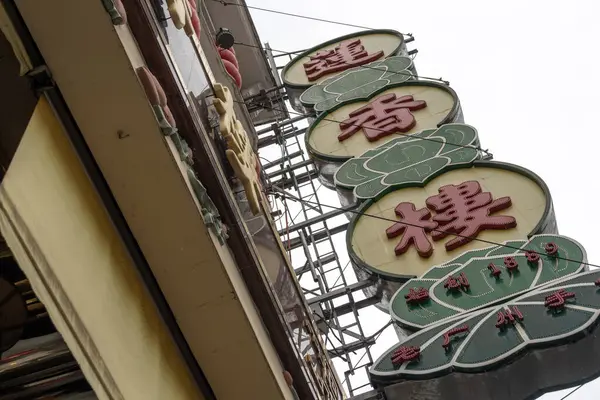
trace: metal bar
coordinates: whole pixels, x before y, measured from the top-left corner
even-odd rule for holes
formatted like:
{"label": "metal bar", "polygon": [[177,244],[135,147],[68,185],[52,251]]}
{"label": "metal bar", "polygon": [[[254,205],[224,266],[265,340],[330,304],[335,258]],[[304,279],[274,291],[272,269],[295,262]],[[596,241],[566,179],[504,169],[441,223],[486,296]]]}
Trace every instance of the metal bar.
{"label": "metal bar", "polygon": [[318,177],[318,173],[315,169],[306,173],[296,176],[296,180],[290,179],[281,179],[272,183],[278,186],[283,189],[290,189],[301,184],[308,182]]}
{"label": "metal bar", "polygon": [[333,349],[328,350],[330,357],[335,357],[339,355],[339,354],[343,354],[347,353],[354,352],[361,349],[366,348],[375,344],[375,338],[366,338],[365,340],[353,342]]}
{"label": "metal bar", "polygon": [[270,132],[276,128],[277,127],[281,128],[285,126],[293,124],[293,123],[301,121],[309,117],[309,115],[305,115],[301,114],[302,115],[296,116],[297,117],[287,119],[279,123],[275,123],[270,126],[270,127],[262,129],[258,131],[257,130],[257,135],[262,135]]}
{"label": "metal bar", "polygon": [[287,173],[294,170],[304,167],[307,167],[313,164],[313,160],[307,160],[300,162],[284,168],[278,171],[271,173],[267,175],[269,178],[273,178]]}
{"label": "metal bar", "polygon": [[[318,259],[317,262],[321,264],[321,265],[325,265],[336,260],[336,256],[335,254],[331,254],[324,257]],[[294,270],[297,276],[300,276],[310,269],[309,261],[307,261],[303,267],[297,268]]]}
{"label": "metal bar", "polygon": [[344,304],[344,305],[337,307],[333,310],[324,310],[323,313],[325,319],[331,319],[335,316],[339,316],[353,312],[354,310],[358,310],[378,303],[380,300],[378,297],[374,296],[352,303]]}
{"label": "metal bar", "polygon": [[332,212],[325,213],[317,217],[309,219],[300,223],[294,225],[285,230],[277,232],[281,235],[289,233],[303,229],[315,224],[345,213],[346,212],[354,210],[357,206],[352,205],[330,211]]}
{"label": "metal bar", "polygon": [[366,279],[339,289],[334,290],[320,296],[308,300],[308,304],[310,305],[334,299],[358,290],[360,290],[371,286],[375,283],[372,280]]}
{"label": "metal bar", "polygon": [[[260,148],[268,146],[277,143],[277,135],[272,135],[267,137],[259,138],[258,143],[258,147]],[[291,132],[287,133],[283,135],[283,140],[285,141],[286,140],[305,133],[306,132],[306,128],[301,128],[303,129],[297,129]]]}
{"label": "metal bar", "polygon": [[[346,223],[329,229],[329,237],[339,233],[346,231],[348,227],[349,223]],[[286,248],[292,250],[303,245],[299,239],[300,238],[291,238],[286,244]],[[313,240],[318,241],[324,239],[328,237],[327,231],[324,231],[313,234]],[[311,241],[308,242],[311,243]]]}
{"label": "metal bar", "polygon": [[265,170],[279,165],[294,158],[302,155],[302,151],[298,151],[294,153],[293,153],[288,156],[284,157],[278,159],[262,165],[262,169]]}

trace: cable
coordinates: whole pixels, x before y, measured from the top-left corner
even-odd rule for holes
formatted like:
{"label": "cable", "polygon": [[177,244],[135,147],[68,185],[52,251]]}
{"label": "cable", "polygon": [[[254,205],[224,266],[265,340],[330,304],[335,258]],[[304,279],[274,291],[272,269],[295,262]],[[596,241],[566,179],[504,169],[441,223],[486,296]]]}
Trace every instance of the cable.
{"label": "cable", "polygon": [[[289,16],[298,18],[339,25],[351,27],[368,30],[373,30],[373,28],[347,23],[319,18],[307,16],[275,10],[235,3],[229,2],[222,0],[212,0],[225,6],[231,5],[243,8],[256,10],[266,12]],[[402,34],[408,36],[412,36],[412,34]]]}
{"label": "cable", "polygon": [[[441,82],[446,85],[449,85],[449,81],[444,80],[441,78],[436,78],[428,77],[420,75],[416,75],[409,72],[399,71],[389,71],[375,67],[372,67],[365,65],[360,66],[360,67],[374,70],[382,72],[392,72],[392,74],[396,74],[414,77],[422,79],[436,81]],[[245,46],[247,47],[256,48],[265,51],[269,50],[274,51],[285,54],[294,54],[299,52],[288,52],[271,48],[267,49],[260,46],[252,45],[240,42],[234,42],[235,45]]]}
{"label": "cable", "polygon": [[[507,248],[514,250],[522,250],[521,248],[474,237],[465,236],[463,235],[434,228],[432,231],[455,237],[468,239],[472,241],[476,241],[496,246]],[[327,207],[336,210],[353,213],[357,215],[364,216],[390,222],[397,223],[398,221],[392,219],[353,210],[349,210],[339,207],[322,204],[300,199],[291,199],[304,202],[316,204],[322,207]],[[555,258],[566,261],[579,263],[596,268],[600,268],[600,265],[589,263],[582,260],[575,260],[556,255]],[[401,222],[406,225],[413,227],[422,228],[418,225],[405,222]],[[286,196],[286,193],[276,192],[271,193],[276,194]],[[536,253],[542,255],[542,254],[535,252]]]}
{"label": "cable", "polygon": [[[418,137],[416,136],[411,139],[418,140],[424,140],[438,143],[439,144],[454,146],[459,148],[474,149],[482,152],[489,156],[492,154],[486,149],[479,147],[464,145],[459,144],[435,139],[428,137]],[[300,113],[298,112],[288,110],[284,111],[280,108],[271,107],[266,105],[261,106],[272,111],[283,112],[287,112],[294,115],[302,116],[307,118],[313,117],[313,115]],[[324,121],[338,123],[342,123],[342,121],[335,120],[333,119],[323,118],[320,120]],[[349,124],[352,126],[362,128],[364,124]],[[371,129],[376,130],[383,132],[385,130],[373,127],[370,127]],[[397,133],[397,135],[408,137],[408,134]],[[235,102],[242,104],[247,105],[245,102],[233,100]]]}
{"label": "cable", "polygon": [[585,385],[582,385],[584,384],[580,385],[570,392],[561,398],[560,400],[563,400],[567,398],[572,394],[574,393],[582,387]]}

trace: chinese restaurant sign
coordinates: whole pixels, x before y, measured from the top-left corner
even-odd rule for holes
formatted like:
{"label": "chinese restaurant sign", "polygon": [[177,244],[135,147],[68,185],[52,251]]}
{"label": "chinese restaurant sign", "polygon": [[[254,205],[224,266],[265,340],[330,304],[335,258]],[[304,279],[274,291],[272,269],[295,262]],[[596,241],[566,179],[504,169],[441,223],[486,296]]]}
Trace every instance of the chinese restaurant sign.
{"label": "chinese restaurant sign", "polygon": [[442,400],[472,398],[525,399],[555,387],[572,385],[600,375],[600,331],[596,329],[600,312],[600,271],[586,272],[586,253],[576,241],[558,234],[551,197],[546,184],[532,172],[519,166],[489,160],[492,155],[481,149],[477,130],[464,123],[459,98],[446,82],[438,83],[418,77],[401,34],[393,31],[366,31],[338,38],[304,52],[283,69],[283,80],[292,105],[298,112],[314,111],[315,119],[305,133],[306,148],[319,171],[321,182],[337,190],[343,203],[358,204],[347,230],[347,249],[359,279],[373,278],[374,286],[366,289],[369,296],[378,296],[379,307],[388,309],[401,338],[406,330],[417,331],[386,352],[370,369],[371,382],[385,392],[386,399]]}
{"label": "chinese restaurant sign", "polygon": [[356,97],[352,100],[341,103],[319,115],[309,128],[305,138],[308,152],[320,161],[344,162],[353,157],[359,156],[367,150],[374,149],[396,138],[424,130],[435,129],[442,125],[460,120],[462,116],[457,96],[451,88],[445,85],[427,81],[407,81],[407,82],[388,85],[361,98]]}
{"label": "chinese restaurant sign", "polygon": [[[437,170],[428,165],[420,165],[418,157],[409,161],[403,155],[403,146],[409,152],[414,143],[409,140],[395,144],[385,151],[396,149],[388,160],[397,160],[397,164],[386,164],[379,151],[372,151],[373,159],[362,162],[373,170],[391,173],[380,180],[389,185],[384,190],[370,191],[377,195],[363,204],[351,222],[347,234],[348,249],[352,260],[358,267],[387,280],[400,281],[422,275],[434,265],[443,265],[465,252],[487,247],[491,243],[500,243],[511,240],[526,240],[530,235],[554,231],[554,219],[549,192],[545,184],[530,171],[509,164],[487,161],[477,161],[455,165],[449,163]],[[430,153],[417,149],[414,154],[423,154],[423,159],[430,160]],[[442,157],[444,164],[449,161]]]}
{"label": "chinese restaurant sign", "polygon": [[[438,378],[450,374],[454,384],[466,383],[466,376],[452,372],[477,373],[478,385],[485,385],[489,390],[498,385],[500,374],[480,374],[484,371],[504,369],[526,373],[531,379],[516,386],[523,395],[518,397],[498,396],[498,398],[524,398],[561,382],[572,383],[600,372],[592,341],[598,336],[597,324],[600,313],[600,270],[585,272],[586,255],[583,248],[572,239],[556,235],[540,235],[523,242],[509,244],[514,251],[502,246],[491,247],[474,254],[466,255],[441,268],[434,268],[421,279],[408,282],[396,296],[392,309],[397,310],[393,317],[403,325],[424,328],[386,352],[374,364],[370,371],[372,383],[388,385],[393,382]],[[565,363],[571,358],[579,374],[574,375],[558,365],[549,365],[544,361],[559,358]],[[563,377],[554,377],[557,371],[563,371]],[[537,371],[531,376],[525,368]],[[449,398],[438,394],[435,398]]]}
{"label": "chinese restaurant sign", "polygon": [[293,108],[300,112],[304,111],[304,107],[300,102],[298,98],[304,91],[315,84],[319,84],[337,74],[384,59],[391,56],[407,55],[403,35],[396,31],[390,30],[369,30],[348,35],[337,38],[307,50],[295,58],[286,66],[282,72],[283,81],[286,88]]}

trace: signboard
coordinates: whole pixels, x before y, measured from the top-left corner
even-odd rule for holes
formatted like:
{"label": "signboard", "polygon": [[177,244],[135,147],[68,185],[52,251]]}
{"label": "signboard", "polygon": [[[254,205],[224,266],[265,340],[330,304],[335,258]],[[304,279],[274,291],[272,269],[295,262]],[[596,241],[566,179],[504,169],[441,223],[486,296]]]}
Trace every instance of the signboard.
{"label": "signboard", "polygon": [[374,149],[399,136],[413,133],[428,129],[435,129],[444,124],[461,121],[462,115],[457,95],[449,86],[429,81],[408,81],[403,83],[385,86],[363,98],[357,98],[341,103],[319,115],[309,128],[306,135],[307,149],[311,155],[321,161],[344,162],[351,158],[359,156],[368,150]]}
{"label": "signboard", "polygon": [[[599,375],[600,333],[596,331],[600,308],[600,272],[586,272],[585,251],[576,241],[558,234],[550,192],[541,178],[523,167],[491,160],[491,155],[481,149],[477,129],[464,123],[459,98],[446,82],[419,79],[400,35],[391,31],[368,31],[333,40],[302,53],[283,70],[283,79],[292,103],[298,111],[314,111],[315,119],[305,133],[305,145],[319,172],[321,183],[338,191],[342,205],[359,204],[353,212],[346,236],[349,255],[359,279],[373,278],[375,285],[364,290],[382,299],[378,307],[388,310],[402,341],[383,355],[370,369],[371,382],[384,390],[387,399],[457,399],[472,398],[523,399],[557,385],[570,385]],[[577,370],[555,366],[571,362],[583,365]],[[533,375],[532,379],[510,381],[514,374]],[[583,362],[568,355],[571,349]],[[406,331],[417,332],[406,338]]]}
{"label": "signboard", "polygon": [[[538,235],[526,241],[516,241],[486,248],[474,253],[464,254],[444,266],[434,267],[419,279],[412,280],[403,286],[392,301],[392,317],[403,326],[422,329],[386,352],[374,364],[370,371],[371,380],[376,386],[400,382],[386,389],[389,398],[395,399],[400,392],[413,393],[434,384],[437,389],[428,399],[460,399],[460,390],[443,391],[445,387],[469,387],[469,393],[477,398],[511,399],[529,397],[559,385],[570,385],[587,380],[600,374],[597,355],[600,348],[597,325],[600,314],[600,270],[586,271],[586,252],[575,240],[559,235]],[[518,373],[526,375],[529,379],[515,379]],[[577,368],[562,367],[575,364]],[[415,399],[421,398],[408,396],[402,398]]]}
{"label": "signboard", "polygon": [[403,34],[393,30],[369,30],[339,37],[314,47],[302,53],[292,60],[282,71],[282,79],[292,106],[297,112],[305,112],[306,108],[302,104],[299,98],[302,93],[313,85],[320,83],[337,74],[353,68],[363,66],[376,61],[380,61],[390,56],[407,55]]}
{"label": "signboard", "polygon": [[[469,164],[447,165],[437,177],[408,181],[404,169],[398,174],[393,173],[379,179],[388,185],[382,190],[378,183],[375,197],[362,205],[351,222],[347,234],[348,251],[355,265],[387,280],[402,281],[421,275],[435,265],[443,265],[465,252],[486,247],[491,243],[502,243],[509,240],[525,240],[533,234],[554,233],[556,228],[550,195],[545,183],[533,173],[523,168],[509,164],[489,161],[474,161]],[[372,164],[379,164],[375,154]],[[428,170],[429,166],[425,165],[422,170]]]}

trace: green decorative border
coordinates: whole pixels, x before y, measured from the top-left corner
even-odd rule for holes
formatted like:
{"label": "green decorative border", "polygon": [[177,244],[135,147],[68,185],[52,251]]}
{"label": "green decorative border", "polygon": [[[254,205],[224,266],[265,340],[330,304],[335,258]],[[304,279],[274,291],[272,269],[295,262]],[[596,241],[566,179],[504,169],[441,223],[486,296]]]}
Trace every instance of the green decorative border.
{"label": "green decorative border", "polygon": [[[576,301],[566,305],[565,309],[577,312],[578,308],[589,315],[586,321],[578,321],[579,325],[570,330],[556,332],[552,335],[540,331],[530,337],[531,332],[526,328],[522,328],[526,335],[516,334],[521,337],[521,343],[494,357],[474,363],[460,363],[460,357],[472,342],[474,337],[482,332],[486,323],[495,316],[498,311],[504,311],[506,306],[532,306],[544,309],[544,297],[560,289],[577,291],[591,289],[587,291],[597,294],[600,290],[593,282],[600,277],[600,270],[594,270],[585,272],[576,273],[551,282],[500,305],[458,315],[447,320],[427,327],[415,333],[400,343],[393,346],[375,361],[369,371],[370,378],[380,383],[393,382],[402,379],[427,379],[455,372],[472,373],[478,373],[493,370],[503,366],[525,353],[538,349],[552,347],[571,343],[589,334],[592,330],[597,328],[600,311],[597,304],[591,304],[589,297],[580,304]],[[405,366],[391,371],[381,370],[381,366],[391,355],[395,349],[408,343],[418,342],[419,337],[424,337],[423,342],[434,345],[433,339],[440,338],[442,333],[453,327],[463,324],[467,321],[475,321],[474,327],[469,331],[464,342],[458,346],[451,359],[436,367],[420,370],[408,370]]]}
{"label": "green decorative border", "polygon": [[396,88],[410,86],[423,86],[434,87],[445,91],[450,94],[454,102],[453,107],[437,126],[438,128],[443,125],[454,121],[459,113],[460,109],[460,102],[457,94],[450,86],[432,81],[409,81],[385,86],[372,93],[368,96],[341,103],[330,109],[320,114],[308,128],[305,137],[305,142],[306,148],[310,155],[321,160],[331,162],[345,162],[355,156],[334,156],[322,153],[316,150],[310,145],[309,140],[312,133],[319,123],[336,110],[349,104],[360,103],[371,99],[385,91]]}
{"label": "green decorative border", "polygon": [[[419,140],[428,141],[435,137],[441,128],[436,129],[428,129],[405,135],[406,141],[395,143],[393,140],[385,143],[379,147],[369,150],[361,155],[350,159],[347,162],[357,159],[364,159],[363,167],[369,161],[395,146],[405,144],[413,144]],[[464,148],[470,147],[477,152],[476,158],[467,162],[453,163],[449,163],[439,170],[427,176],[422,182],[423,186],[435,178],[453,169],[462,168],[472,166],[474,162],[483,158],[482,153],[476,146],[480,146],[477,129],[467,124],[461,123],[446,123],[444,127],[460,126],[470,128],[475,131],[475,137],[474,142],[460,146]],[[359,197],[356,192],[356,189],[363,184],[378,179],[382,180],[393,172],[383,173],[378,177],[374,178],[355,186],[349,186],[338,182],[337,175],[346,164],[345,162],[334,174],[334,185],[338,188],[352,191],[357,201],[370,200],[367,198]],[[379,198],[391,192],[402,188],[413,187],[418,183],[414,181],[397,184],[391,184],[383,191],[375,197]],[[427,137],[417,135],[426,131],[434,131]],[[372,157],[365,157],[365,153],[373,153]],[[379,151],[382,147],[387,145],[386,149]],[[444,153],[449,154],[455,150]],[[450,145],[453,143],[447,142],[446,144]]]}
{"label": "green decorative border", "polygon": [[284,83],[284,86],[294,89],[306,89],[314,85],[312,84],[298,84],[290,83],[285,77],[288,70],[303,58],[323,48],[342,41],[356,37],[377,34],[386,34],[395,36],[400,38],[400,43],[394,51],[384,56],[385,58],[398,55],[405,46],[404,36],[399,31],[388,29],[379,29],[375,30],[366,30],[344,35],[320,44],[305,51],[291,60],[283,69],[281,73],[282,82]]}
{"label": "green decorative border", "polygon": [[[544,228],[548,225],[553,214],[552,209],[552,198],[548,187],[541,177],[527,169],[516,165],[502,162],[492,161],[476,161],[470,165],[459,165],[452,169],[475,168],[481,167],[488,168],[496,168],[518,173],[534,181],[543,190],[546,200],[546,204],[544,212],[539,222],[528,235],[529,238],[534,235],[543,233]],[[388,191],[375,198],[364,202],[356,211],[354,216],[350,222],[347,230],[346,239],[346,244],[349,256],[354,265],[370,274],[382,279],[390,281],[403,283],[418,276],[414,275],[410,275],[386,273],[367,264],[356,254],[352,247],[352,238],[356,224],[365,211],[382,197],[392,191]],[[428,184],[417,184],[411,187],[424,187]]]}

